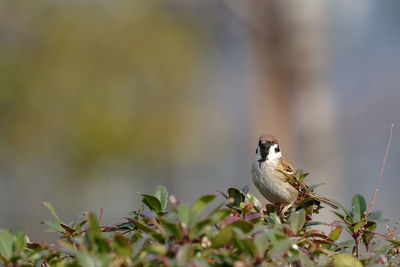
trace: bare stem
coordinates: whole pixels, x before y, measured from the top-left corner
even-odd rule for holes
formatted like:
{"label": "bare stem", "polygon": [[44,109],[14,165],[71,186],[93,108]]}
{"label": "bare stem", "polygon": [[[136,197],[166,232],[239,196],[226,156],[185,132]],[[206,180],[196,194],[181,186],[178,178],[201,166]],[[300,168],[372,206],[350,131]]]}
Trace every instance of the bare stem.
{"label": "bare stem", "polygon": [[361,242],[361,235],[357,234],[358,235],[354,238],[355,240],[355,244],[356,244],[353,250],[353,253],[355,253],[356,258],[359,259],[359,250]]}
{"label": "bare stem", "polygon": [[99,218],[100,229],[104,228],[103,227],[102,222],[103,213],[103,209],[101,206],[100,213],[100,220]]}
{"label": "bare stem", "polygon": [[386,148],[386,150],[381,168],[379,174],[378,184],[377,185],[374,193],[369,205],[366,213],[365,214],[365,220],[367,220],[367,218],[374,203],[380,186],[382,178],[385,165],[388,154],[390,147],[392,139],[392,135],[394,124],[392,123],[391,125],[389,139]]}

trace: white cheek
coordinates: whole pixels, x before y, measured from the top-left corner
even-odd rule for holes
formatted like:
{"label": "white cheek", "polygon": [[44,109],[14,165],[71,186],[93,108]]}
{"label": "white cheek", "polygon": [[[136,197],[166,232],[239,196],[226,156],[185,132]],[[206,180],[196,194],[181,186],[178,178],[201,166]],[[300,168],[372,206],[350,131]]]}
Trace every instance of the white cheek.
{"label": "white cheek", "polygon": [[281,158],[281,152],[279,151],[280,152],[275,152],[275,150],[278,146],[279,145],[275,144],[274,145],[270,147],[268,155],[268,161],[275,161]]}

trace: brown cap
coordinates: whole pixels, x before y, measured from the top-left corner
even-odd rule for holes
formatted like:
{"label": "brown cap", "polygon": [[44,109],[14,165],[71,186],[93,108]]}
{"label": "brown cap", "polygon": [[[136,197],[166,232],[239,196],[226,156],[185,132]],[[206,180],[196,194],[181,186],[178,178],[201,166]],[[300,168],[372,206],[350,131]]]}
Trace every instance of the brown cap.
{"label": "brown cap", "polygon": [[259,137],[259,142],[263,140],[264,140],[268,142],[273,142],[279,145],[277,140],[274,136],[266,134],[267,135],[263,135]]}

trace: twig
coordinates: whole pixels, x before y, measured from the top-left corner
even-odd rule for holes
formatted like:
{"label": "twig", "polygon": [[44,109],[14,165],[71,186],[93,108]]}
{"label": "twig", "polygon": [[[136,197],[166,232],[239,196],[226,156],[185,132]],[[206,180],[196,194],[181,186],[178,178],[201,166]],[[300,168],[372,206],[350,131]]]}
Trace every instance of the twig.
{"label": "twig", "polygon": [[375,235],[385,238],[387,238],[393,240],[397,242],[400,242],[400,240],[398,240],[394,238],[392,237],[394,236],[390,236],[386,234],[381,234],[376,232],[365,230],[365,232]]}
{"label": "twig", "polygon": [[392,139],[392,133],[394,125],[392,122],[390,130],[390,134],[388,142],[386,148],[386,150],[381,168],[379,174],[378,183],[376,187],[375,191],[369,205],[366,213],[365,214],[365,219],[367,222],[367,218],[370,213],[371,208],[375,201],[376,196],[380,186],[382,178],[385,165],[387,157],[390,147]]}
{"label": "twig", "polygon": [[99,223],[100,225],[100,229],[103,229],[102,221],[103,213],[103,209],[101,206],[100,213]]}
{"label": "twig", "polygon": [[356,235],[358,236],[353,237],[355,240],[355,247],[353,249],[353,253],[355,253],[356,258],[359,259],[359,248],[361,244],[361,242],[362,236],[359,234]]}

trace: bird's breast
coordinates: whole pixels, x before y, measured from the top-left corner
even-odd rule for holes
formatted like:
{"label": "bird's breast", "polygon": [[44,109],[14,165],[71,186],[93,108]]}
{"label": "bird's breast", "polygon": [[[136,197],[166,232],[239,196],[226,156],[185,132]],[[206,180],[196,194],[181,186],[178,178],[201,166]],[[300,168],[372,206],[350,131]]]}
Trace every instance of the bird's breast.
{"label": "bird's breast", "polygon": [[273,165],[266,162],[261,163],[254,159],[252,169],[252,175],[253,181],[255,185],[260,192],[266,199],[272,203],[277,204],[291,204],[297,199],[298,191],[288,182],[286,177],[281,173]]}

